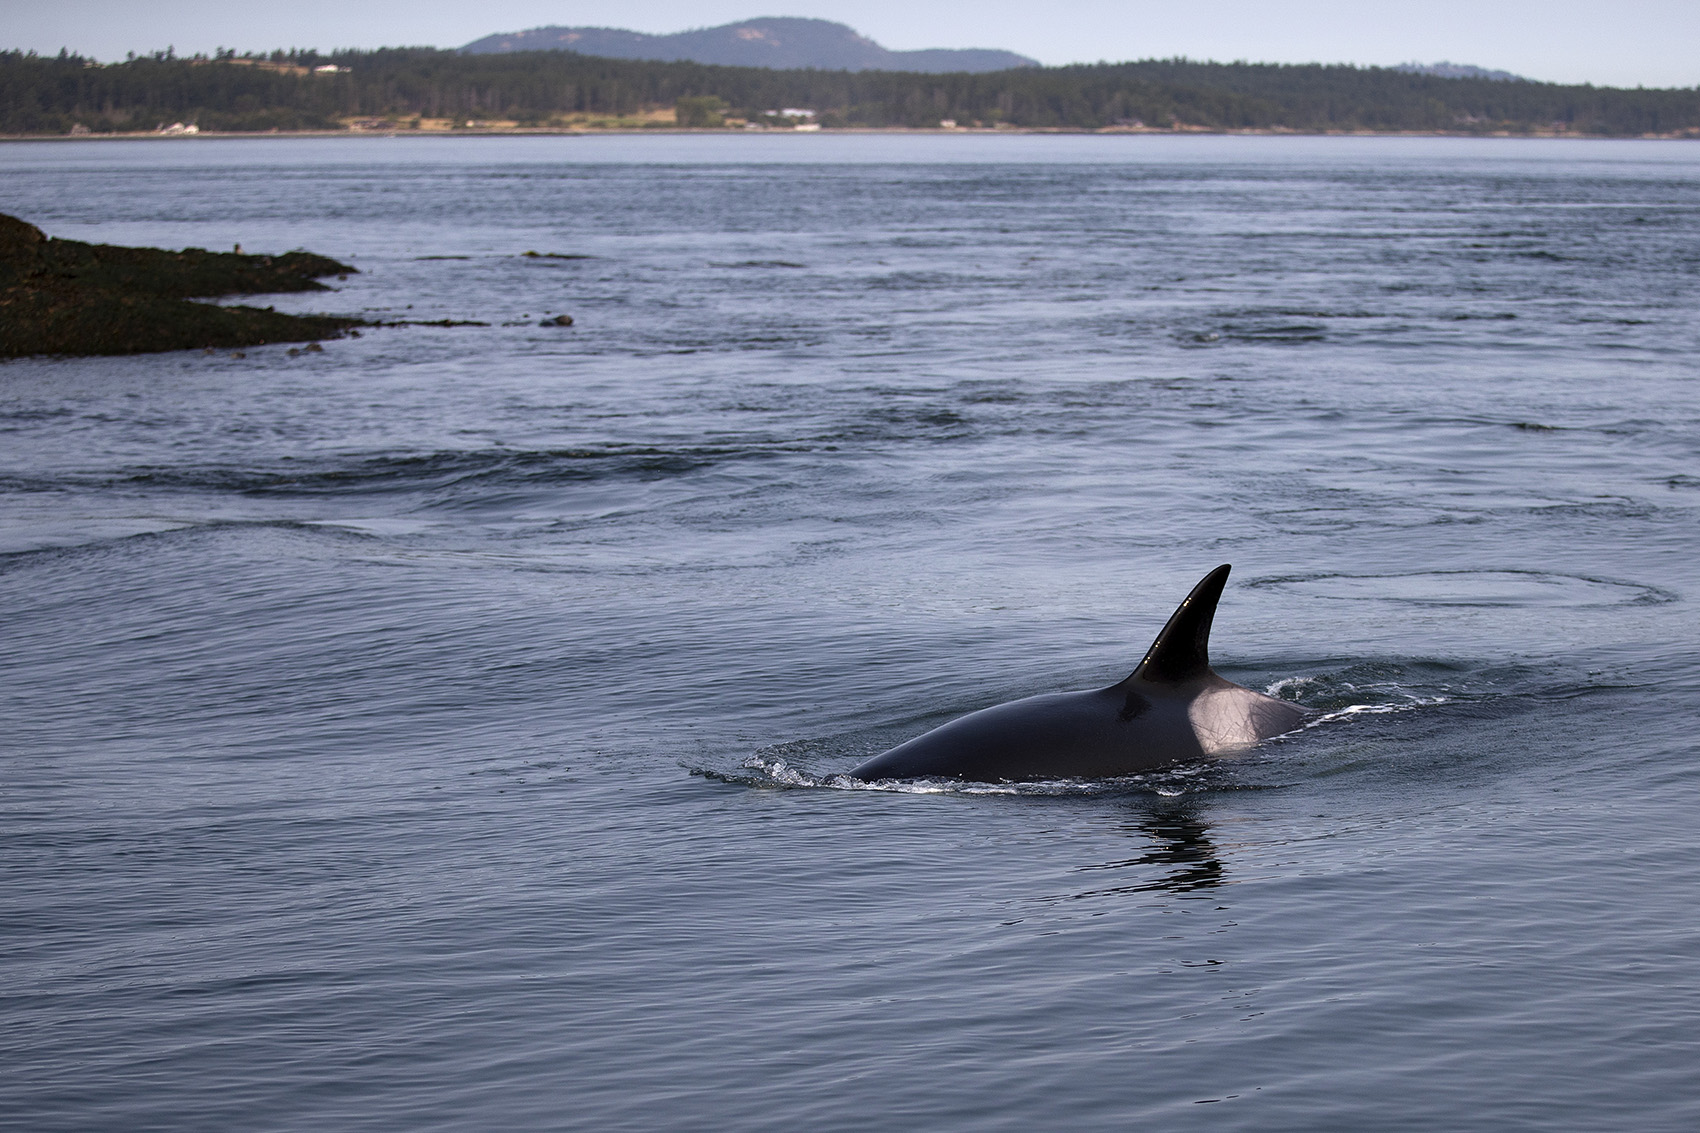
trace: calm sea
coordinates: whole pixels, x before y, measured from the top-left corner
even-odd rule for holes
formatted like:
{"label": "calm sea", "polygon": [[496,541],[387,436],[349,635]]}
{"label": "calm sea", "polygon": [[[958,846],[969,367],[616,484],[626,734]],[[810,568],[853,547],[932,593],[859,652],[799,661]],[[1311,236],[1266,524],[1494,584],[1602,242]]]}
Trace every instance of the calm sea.
{"label": "calm sea", "polygon": [[[0,149],[0,210],[82,241],[328,253],[360,268],[332,294],[262,298],[280,308],[489,325],[384,327],[292,357],[287,348],[0,364],[0,1127],[24,1130],[1694,1130],[1700,1109],[1700,144],[1513,140],[817,136],[250,140],[9,144]],[[1235,564],[1212,647],[1223,674],[1322,710],[1320,722],[1237,761],[1108,783],[852,790],[837,772],[950,716],[1019,696],[1120,680],[1190,585],[1218,562]]]}

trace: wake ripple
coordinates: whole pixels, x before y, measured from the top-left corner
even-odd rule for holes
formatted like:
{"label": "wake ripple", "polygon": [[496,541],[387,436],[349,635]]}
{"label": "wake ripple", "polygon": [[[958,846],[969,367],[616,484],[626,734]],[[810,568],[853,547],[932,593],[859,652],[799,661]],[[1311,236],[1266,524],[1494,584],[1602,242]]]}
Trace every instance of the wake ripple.
{"label": "wake ripple", "polygon": [[1200,764],[1107,779],[1066,779],[1020,782],[977,783],[948,779],[928,779],[863,781],[842,773],[818,774],[795,767],[781,757],[757,754],[744,760],[734,771],[692,767],[693,773],[712,780],[750,787],[788,789],[818,789],[928,795],[1057,797],[1096,797],[1138,795],[1173,797],[1222,788],[1220,765]]}

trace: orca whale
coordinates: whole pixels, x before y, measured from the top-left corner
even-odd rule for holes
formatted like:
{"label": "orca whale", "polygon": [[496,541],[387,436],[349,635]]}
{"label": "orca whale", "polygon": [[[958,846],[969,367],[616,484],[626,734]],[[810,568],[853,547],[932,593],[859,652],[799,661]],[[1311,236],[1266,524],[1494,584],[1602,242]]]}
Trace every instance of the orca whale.
{"label": "orca whale", "polygon": [[955,719],[861,764],[849,774],[859,780],[946,778],[984,782],[1116,777],[1241,752],[1261,740],[1294,730],[1311,711],[1233,683],[1212,672],[1208,658],[1208,635],[1231,566],[1225,564],[1206,574],[1171,616],[1133,673],[1114,685],[1099,690],[1045,694],[1001,704]]}

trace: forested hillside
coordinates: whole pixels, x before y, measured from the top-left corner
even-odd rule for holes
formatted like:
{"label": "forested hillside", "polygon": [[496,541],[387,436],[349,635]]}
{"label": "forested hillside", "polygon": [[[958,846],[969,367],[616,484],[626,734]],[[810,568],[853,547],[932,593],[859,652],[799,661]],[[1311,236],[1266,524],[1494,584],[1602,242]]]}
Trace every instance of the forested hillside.
{"label": "forested hillside", "polygon": [[411,47],[371,51],[183,59],[164,54],[104,66],[70,55],[0,54],[0,132],[16,135],[153,130],[177,120],[211,130],[335,129],[353,120],[503,120],[525,125],[557,124],[570,115],[630,116],[692,99],[690,120],[705,126],[783,106],[814,109],[823,127],[935,126],[944,118],[965,125],[1076,129],[1123,127],[1319,131],[1561,132],[1608,137],[1700,132],[1700,89],[1636,90],[1455,78],[1340,65],[1215,64],[1176,60],[946,74],[762,69],[599,58],[558,51],[478,55]]}

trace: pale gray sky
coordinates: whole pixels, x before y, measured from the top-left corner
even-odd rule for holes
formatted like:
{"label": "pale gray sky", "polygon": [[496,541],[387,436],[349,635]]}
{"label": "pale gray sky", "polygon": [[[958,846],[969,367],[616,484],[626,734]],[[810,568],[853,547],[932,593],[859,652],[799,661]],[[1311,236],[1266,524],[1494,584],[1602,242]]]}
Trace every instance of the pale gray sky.
{"label": "pale gray sky", "polygon": [[955,0],[721,0],[429,0],[295,0],[266,4],[203,0],[0,0],[0,47],[56,52],[61,46],[108,61],[173,45],[181,55],[222,46],[248,50],[295,46],[323,49],[413,44],[453,47],[488,34],[545,25],[599,25],[665,33],[766,15],[812,16],[846,23],[890,48],[993,47],[1018,51],[1050,64],[1186,55],[1198,59],[1377,64],[1446,60],[1503,69],[1542,80],[1624,86],[1700,86],[1700,0],[1620,0],[1612,4],[1563,0],[1193,0],[1052,0],[1044,4]]}

